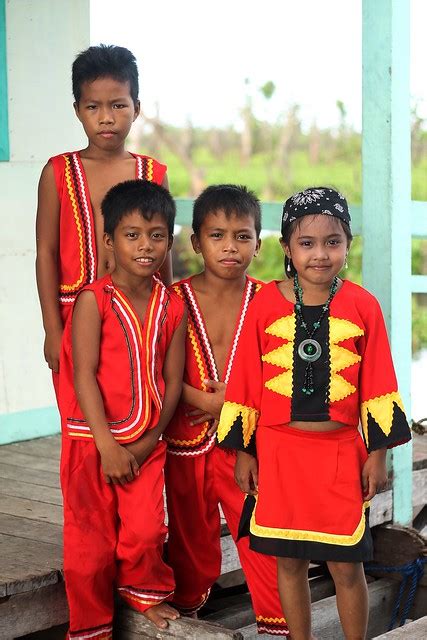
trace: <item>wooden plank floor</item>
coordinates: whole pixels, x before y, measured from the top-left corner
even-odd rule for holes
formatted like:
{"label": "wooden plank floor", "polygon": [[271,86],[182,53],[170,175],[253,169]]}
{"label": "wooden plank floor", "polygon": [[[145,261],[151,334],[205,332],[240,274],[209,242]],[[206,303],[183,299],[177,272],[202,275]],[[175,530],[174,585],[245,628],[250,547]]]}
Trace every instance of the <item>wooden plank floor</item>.
{"label": "wooden plank floor", "polygon": [[[62,500],[59,483],[60,436],[52,437],[0,446],[0,555],[2,559],[0,566],[0,613],[2,605],[1,598],[23,594],[62,582],[61,570],[62,566]],[[414,457],[418,491],[417,504],[426,497],[427,485],[427,437],[415,436]],[[391,519],[391,492],[384,492],[374,501],[371,511],[372,519],[375,525]],[[231,541],[223,541],[224,557],[223,573],[236,568],[236,559]]]}

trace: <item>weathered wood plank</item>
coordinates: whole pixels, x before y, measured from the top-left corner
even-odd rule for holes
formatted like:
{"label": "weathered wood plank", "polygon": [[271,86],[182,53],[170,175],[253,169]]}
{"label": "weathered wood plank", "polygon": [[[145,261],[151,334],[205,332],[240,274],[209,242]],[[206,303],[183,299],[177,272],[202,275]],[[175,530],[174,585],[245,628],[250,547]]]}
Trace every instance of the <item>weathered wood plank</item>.
{"label": "weathered wood plank", "polygon": [[[62,546],[60,545],[41,542],[37,540],[28,540],[10,535],[0,534],[0,556],[3,558],[19,558],[20,561],[47,567],[51,569],[57,569],[62,567]],[[0,581],[2,569],[0,564]]]}
{"label": "weathered wood plank", "polygon": [[0,513],[0,533],[10,535],[28,540],[38,540],[42,542],[50,543],[58,545],[62,545],[62,526],[50,523],[43,523],[12,515]]}
{"label": "weathered wood plank", "polygon": [[58,582],[61,578],[60,572],[56,569],[44,569],[39,566],[31,566],[24,562],[21,562],[19,558],[2,558],[1,564],[0,583],[2,597],[10,595],[32,591],[44,586]]}
{"label": "weathered wood plank", "polygon": [[221,537],[220,541],[222,557],[221,568],[221,575],[241,568],[240,560],[238,554],[237,548],[231,536],[232,535],[229,535]]}
{"label": "weathered wood plank", "polygon": [[0,464],[9,464],[24,468],[25,469],[32,469],[53,472],[59,472],[59,459],[55,458],[48,458],[37,455],[30,455],[26,453],[21,453],[21,450],[13,451],[7,451],[5,450],[8,445],[0,446]]}
{"label": "weathered wood plank", "polygon": [[61,438],[58,434],[57,436],[52,436],[5,445],[2,446],[2,449],[7,452],[20,452],[34,456],[41,456],[47,458],[54,458],[55,460],[59,460],[61,448]]}
{"label": "weathered wood plank", "polygon": [[226,629],[222,626],[197,620],[186,618],[181,618],[175,621],[170,621],[167,629],[160,631],[142,615],[136,612],[126,608],[122,608],[118,613],[115,622],[115,629],[117,629],[117,638],[120,640],[133,640],[134,636],[127,635],[128,632],[135,634],[137,638],[174,638],[182,640],[242,640],[242,636],[239,632]]}
{"label": "weathered wood plank", "polygon": [[[23,469],[23,467],[10,464],[5,464],[3,461],[0,465],[0,479],[7,479],[14,481],[24,481],[38,486],[60,488],[59,472],[43,471],[31,469]],[[0,480],[0,484],[2,484],[1,480]]]}
{"label": "weathered wood plank", "polygon": [[12,515],[38,521],[62,525],[63,521],[62,509],[60,506],[28,500],[26,499],[0,495],[0,513]]}
{"label": "weathered wood plank", "polygon": [[0,482],[0,495],[4,495],[12,497],[18,497],[40,502],[62,506],[62,494],[60,488],[48,487],[41,487],[27,481],[12,480],[3,478]]}
{"label": "weathered wood plank", "polygon": [[0,640],[7,640],[39,630],[49,629],[50,627],[66,623],[69,617],[64,585],[63,581],[48,586],[44,586],[34,591],[17,595],[12,595],[7,599],[0,601]]}
{"label": "weathered wood plank", "polygon": [[[399,586],[397,581],[387,579],[384,579],[373,582],[369,586],[370,614],[367,637],[370,638],[384,632],[388,625]],[[333,596],[320,600],[312,605],[312,631],[315,636],[325,640],[344,640],[336,607],[336,598]],[[257,636],[256,625],[250,625],[239,629],[245,640],[257,640]]]}
{"label": "weathered wood plank", "polygon": [[425,640],[427,637],[427,616],[424,617],[406,624],[402,627],[393,630],[374,638],[374,640]]}

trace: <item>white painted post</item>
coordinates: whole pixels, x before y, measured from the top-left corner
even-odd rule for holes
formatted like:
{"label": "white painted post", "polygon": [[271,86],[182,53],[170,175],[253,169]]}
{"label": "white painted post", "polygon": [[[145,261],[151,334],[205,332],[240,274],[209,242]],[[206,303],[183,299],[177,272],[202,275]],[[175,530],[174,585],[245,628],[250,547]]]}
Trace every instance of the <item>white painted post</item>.
{"label": "white painted post", "polygon": [[[411,178],[409,64],[410,3],[406,0],[363,0],[363,193],[362,219],[363,241],[363,281],[365,286],[379,298],[388,326],[399,384],[408,415],[410,415],[411,327]],[[393,518],[396,523],[409,524],[412,520],[412,447],[410,443],[393,450]]]}

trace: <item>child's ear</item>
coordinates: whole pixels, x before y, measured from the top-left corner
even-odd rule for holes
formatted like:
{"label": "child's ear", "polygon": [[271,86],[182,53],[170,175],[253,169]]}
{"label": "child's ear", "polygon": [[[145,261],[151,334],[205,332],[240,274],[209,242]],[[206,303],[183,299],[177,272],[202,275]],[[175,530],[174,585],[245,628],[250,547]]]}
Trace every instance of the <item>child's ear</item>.
{"label": "child's ear", "polygon": [[197,255],[201,253],[201,250],[199,240],[196,233],[195,235],[194,232],[191,236],[191,241],[193,249]]}
{"label": "child's ear", "polygon": [[259,253],[261,246],[261,240],[262,239],[258,238],[254,254],[254,257],[257,257]]}
{"label": "child's ear", "polygon": [[135,110],[133,121],[135,121],[139,115],[141,110],[141,107],[140,102],[138,99],[135,104],[134,102],[134,112]]}
{"label": "child's ear", "polygon": [[167,250],[170,251],[173,245],[174,240],[174,236],[173,235],[169,235],[168,243],[168,247]]}
{"label": "child's ear", "polygon": [[73,109],[74,107],[75,114],[80,121],[79,107],[77,102],[74,102],[73,105]]}
{"label": "child's ear", "polygon": [[103,238],[104,246],[109,250],[113,250],[113,239],[111,235],[106,233],[104,233]]}
{"label": "child's ear", "polygon": [[285,242],[283,238],[280,238],[279,241],[283,251],[286,256],[290,259],[291,259],[291,255],[289,247]]}

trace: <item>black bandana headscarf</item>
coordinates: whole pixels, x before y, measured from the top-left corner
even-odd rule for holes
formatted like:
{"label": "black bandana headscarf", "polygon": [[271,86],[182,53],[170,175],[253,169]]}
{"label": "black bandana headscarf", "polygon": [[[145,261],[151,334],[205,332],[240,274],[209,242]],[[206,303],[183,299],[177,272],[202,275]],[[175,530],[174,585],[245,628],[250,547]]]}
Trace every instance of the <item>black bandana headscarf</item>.
{"label": "black bandana headscarf", "polygon": [[296,193],[285,202],[283,209],[281,228],[282,237],[286,229],[293,221],[307,215],[320,214],[329,215],[341,219],[349,228],[351,220],[346,199],[342,194],[333,189],[325,187],[312,187]]}

